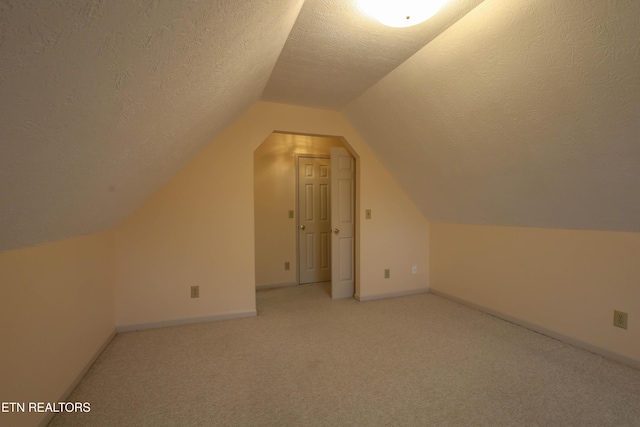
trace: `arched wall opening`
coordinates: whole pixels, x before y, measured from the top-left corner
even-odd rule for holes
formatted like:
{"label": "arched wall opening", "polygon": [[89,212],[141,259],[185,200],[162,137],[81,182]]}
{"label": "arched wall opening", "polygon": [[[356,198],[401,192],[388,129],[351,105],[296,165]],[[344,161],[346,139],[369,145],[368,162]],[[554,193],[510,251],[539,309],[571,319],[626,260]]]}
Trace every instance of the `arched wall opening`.
{"label": "arched wall opening", "polygon": [[[355,160],[359,155],[342,136],[314,135],[274,131],[254,150],[254,208],[256,289],[261,289],[327,281],[331,281],[331,267],[329,254],[326,274],[320,274],[310,279],[305,269],[306,249],[301,242],[300,215],[305,206],[300,203],[299,197],[304,197],[298,189],[298,162],[304,159],[314,159],[330,162],[331,147],[341,147],[346,149]],[[358,195],[355,191],[353,203],[355,208],[354,221],[358,218]],[[355,266],[358,256],[355,244],[351,269],[355,273]],[[359,236],[356,232],[354,241],[358,242]]]}

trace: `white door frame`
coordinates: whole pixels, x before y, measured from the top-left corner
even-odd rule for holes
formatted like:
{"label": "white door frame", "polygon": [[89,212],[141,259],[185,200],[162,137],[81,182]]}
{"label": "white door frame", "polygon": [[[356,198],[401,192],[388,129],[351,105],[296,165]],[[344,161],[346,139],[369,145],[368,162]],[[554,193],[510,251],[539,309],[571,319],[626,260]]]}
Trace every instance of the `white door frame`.
{"label": "white door frame", "polygon": [[[355,191],[354,189],[355,223],[354,238],[355,244],[353,264],[354,278],[354,297],[357,293],[359,282],[359,263],[360,249],[359,244],[360,240],[359,227],[360,220],[359,215],[360,204],[359,195],[359,165],[358,156],[356,155],[343,137],[343,146],[349,152],[353,158],[355,163]],[[316,158],[326,158],[326,155],[316,155],[312,154],[296,153],[295,156],[295,204],[296,208],[295,213],[296,245],[296,257],[295,261],[296,269],[296,281],[300,285],[299,256],[300,258],[299,235],[300,232],[298,220],[299,212],[298,208],[299,204],[299,157]]]}

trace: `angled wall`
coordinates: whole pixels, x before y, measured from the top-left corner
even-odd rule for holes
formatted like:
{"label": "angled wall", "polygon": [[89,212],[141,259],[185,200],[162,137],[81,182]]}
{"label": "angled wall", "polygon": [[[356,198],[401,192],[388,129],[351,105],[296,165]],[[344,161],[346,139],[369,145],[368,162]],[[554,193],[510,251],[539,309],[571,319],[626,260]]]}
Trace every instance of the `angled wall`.
{"label": "angled wall", "polygon": [[[268,103],[257,103],[143,205],[116,230],[116,323],[121,328],[134,328],[144,325],[196,320],[213,316],[229,316],[250,315],[255,311],[254,205],[253,158],[255,149],[274,131],[321,135],[343,136],[357,157],[359,199],[357,203],[359,238],[356,292],[359,297],[365,299],[406,292],[426,291],[428,284],[428,223],[372,153],[364,141],[338,112]],[[200,298],[191,300],[189,289],[193,285],[200,285]],[[364,209],[372,209],[374,219],[363,220]],[[383,268],[392,268],[392,279],[384,279]],[[419,274],[411,275],[411,265],[419,265]]]}
{"label": "angled wall", "polygon": [[431,222],[640,232],[640,143],[640,56],[638,52],[638,23],[640,19],[640,1],[614,0],[595,2],[540,0],[485,0],[343,110],[345,115],[366,140],[396,180]]}
{"label": "angled wall", "polygon": [[[1,339],[0,362],[0,402],[58,402],[71,390],[88,365],[112,336],[115,329],[114,298],[114,247],[113,232],[105,232],[7,252],[0,253],[0,282],[3,286],[0,301],[0,334]],[[0,425],[32,426],[44,421],[50,413],[1,413]]]}
{"label": "angled wall", "polygon": [[0,2],[0,138],[0,200],[12,209],[0,209],[0,252],[107,230],[117,226],[260,97],[304,0],[265,2],[261,0],[125,1],[66,1]]}

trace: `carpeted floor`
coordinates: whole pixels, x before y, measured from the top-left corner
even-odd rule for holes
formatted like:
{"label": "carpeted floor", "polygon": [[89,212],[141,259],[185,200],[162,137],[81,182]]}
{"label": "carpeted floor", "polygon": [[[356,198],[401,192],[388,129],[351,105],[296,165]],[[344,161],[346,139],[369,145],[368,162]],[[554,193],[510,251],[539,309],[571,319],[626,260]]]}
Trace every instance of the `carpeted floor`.
{"label": "carpeted floor", "polygon": [[91,412],[57,415],[49,426],[625,426],[640,425],[640,371],[619,364],[440,297],[429,294],[360,303],[353,300],[331,301],[327,285],[309,285],[259,291],[257,295],[258,317],[118,334],[67,400],[91,402]]}

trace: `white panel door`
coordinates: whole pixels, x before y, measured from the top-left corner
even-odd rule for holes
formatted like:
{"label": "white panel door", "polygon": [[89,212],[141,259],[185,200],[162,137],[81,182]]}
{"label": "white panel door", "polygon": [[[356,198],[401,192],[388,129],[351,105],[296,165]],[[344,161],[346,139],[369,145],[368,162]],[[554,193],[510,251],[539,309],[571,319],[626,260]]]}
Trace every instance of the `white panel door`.
{"label": "white panel door", "polygon": [[299,270],[300,284],[331,281],[331,214],[330,205],[331,201],[330,192],[330,158],[299,157],[298,166],[298,201],[299,207],[298,211],[299,241]]}
{"label": "white panel door", "polygon": [[331,150],[331,183],[332,189],[331,202],[332,246],[331,254],[332,272],[332,299],[353,297],[354,293],[355,275],[354,261],[355,257],[355,160],[346,149],[334,146]]}

